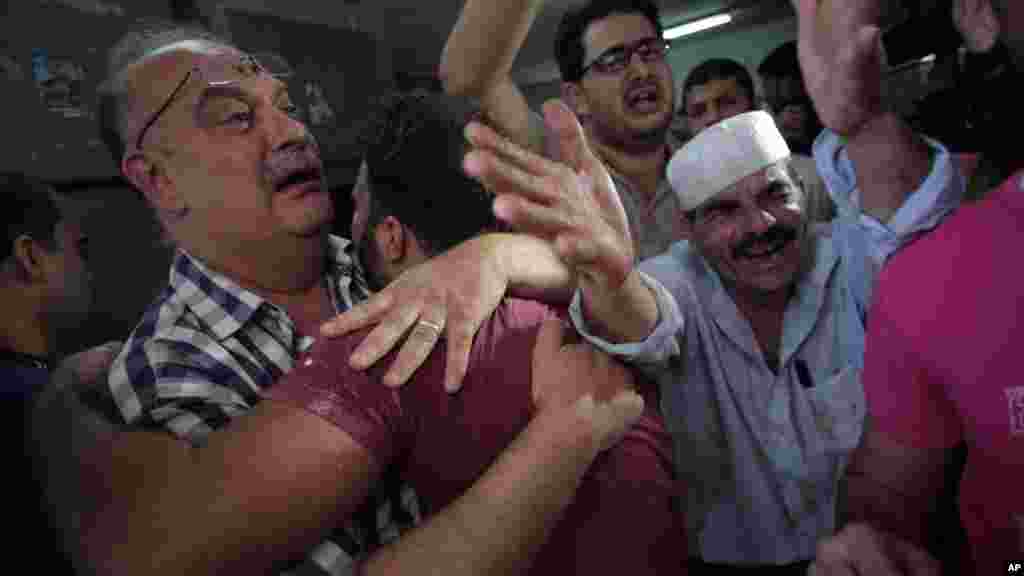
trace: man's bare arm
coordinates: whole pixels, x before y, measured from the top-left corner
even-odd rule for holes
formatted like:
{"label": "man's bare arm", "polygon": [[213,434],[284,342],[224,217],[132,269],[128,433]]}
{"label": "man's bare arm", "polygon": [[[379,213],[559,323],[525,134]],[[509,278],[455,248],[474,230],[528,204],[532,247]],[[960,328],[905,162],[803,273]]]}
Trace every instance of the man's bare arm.
{"label": "man's bare arm", "polygon": [[519,145],[539,153],[543,153],[544,143],[543,125],[531,110],[524,96],[512,80],[511,71],[514,60],[543,4],[543,0],[467,0],[443,51],[438,72],[447,93],[478,99],[489,123]]}
{"label": "man's bare arm", "polygon": [[855,451],[841,490],[845,492],[837,511],[839,529],[836,534],[821,541],[818,546],[815,560],[809,572],[815,574],[871,574],[881,576],[940,576],[942,564],[927,551],[929,517],[941,492],[948,451],[916,449],[899,445],[872,428],[869,419],[866,423],[862,445]]}
{"label": "man's bare arm", "polygon": [[805,84],[824,125],[848,140],[847,152],[856,169],[863,211],[883,223],[888,222],[911,192],[920,187],[931,170],[930,148],[893,112],[885,94],[884,77],[886,66],[879,25],[881,17],[880,3],[876,0],[792,0],[798,12],[798,48]]}
{"label": "man's bare arm", "polygon": [[[37,405],[34,420],[42,454],[46,454],[47,490],[80,569],[86,574],[184,574],[263,573],[305,556],[362,501],[378,471],[368,454],[340,429],[313,414],[283,402],[266,400],[226,429],[212,434],[208,444],[198,449],[164,433],[120,431],[96,417],[77,401],[70,375],[63,372]],[[423,572],[426,566],[438,573],[521,574],[570,500],[583,474],[596,455],[635,421],[643,408],[638,396],[627,394],[609,402],[588,400],[540,411],[520,437],[469,491],[410,535],[373,558],[366,566],[366,573]],[[613,369],[575,377],[546,370],[551,386],[577,382],[590,386],[621,386]],[[576,360],[570,347],[554,342],[537,365],[602,367],[588,357]],[[466,539],[455,541],[451,536],[462,531]]]}
{"label": "man's bare arm", "polygon": [[866,423],[862,443],[853,454],[844,481],[844,504],[838,512],[840,522],[869,524],[924,547],[930,541],[929,524],[936,501],[943,492],[946,472],[950,456],[948,449],[917,449],[897,444],[872,427],[870,417]]}
{"label": "man's bare arm", "polygon": [[265,402],[227,429],[213,434],[208,445],[198,449],[168,435],[151,432],[119,432],[93,437],[87,450],[78,455],[77,468],[87,473],[73,494],[93,504],[77,510],[77,549],[72,551],[91,574],[193,574],[262,573],[304,556],[362,501],[376,473],[367,453],[343,432],[308,412],[278,403]]}

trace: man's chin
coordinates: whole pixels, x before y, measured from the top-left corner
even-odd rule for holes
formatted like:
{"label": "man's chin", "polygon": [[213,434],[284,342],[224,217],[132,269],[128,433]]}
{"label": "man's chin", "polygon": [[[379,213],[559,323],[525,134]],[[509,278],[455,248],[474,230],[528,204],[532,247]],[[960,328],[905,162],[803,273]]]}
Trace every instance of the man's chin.
{"label": "man's chin", "polygon": [[643,121],[632,121],[627,124],[627,128],[629,136],[629,140],[635,143],[641,143],[653,145],[661,145],[666,141],[671,118],[669,117],[669,122]]}

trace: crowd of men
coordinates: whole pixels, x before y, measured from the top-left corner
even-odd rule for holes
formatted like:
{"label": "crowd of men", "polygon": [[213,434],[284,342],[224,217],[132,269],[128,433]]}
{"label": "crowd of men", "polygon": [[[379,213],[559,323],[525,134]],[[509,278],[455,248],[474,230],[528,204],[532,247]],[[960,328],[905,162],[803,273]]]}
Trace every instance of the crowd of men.
{"label": "crowd of men", "polygon": [[[319,151],[276,69],[207,31],[174,26],[134,31],[112,48],[100,102],[99,130],[127,182],[142,195],[175,252],[166,285],[124,339],[58,360],[56,352],[89,309],[88,241],[69,200],[24,174],[0,174],[7,237],[0,253],[1,363],[13,464],[8,475],[18,544],[33,546],[46,573],[123,574],[585,574],[989,574],[1024,563],[1024,500],[1015,495],[1016,472],[1024,472],[1024,391],[1011,374],[1024,337],[1024,277],[1012,261],[1024,209],[1024,173],[963,206],[969,174],[947,146],[914,131],[886,100],[880,0],[795,0],[799,40],[779,47],[757,68],[768,110],[761,110],[750,72],[730,60],[711,59],[688,74],[678,99],[657,5],[652,0],[591,0],[566,12],[554,42],[563,96],[532,111],[510,72],[544,0],[467,0],[439,59],[445,94],[406,93],[387,98],[363,132],[350,240],[329,234],[335,208]],[[952,0],[958,28],[975,50],[1002,46],[1024,70],[1024,8],[1009,0]],[[958,484],[958,526],[936,520],[949,484]],[[678,143],[670,130],[678,107],[689,137]],[[966,466],[953,466],[957,448],[966,449]],[[949,536],[962,525],[967,542]]]}

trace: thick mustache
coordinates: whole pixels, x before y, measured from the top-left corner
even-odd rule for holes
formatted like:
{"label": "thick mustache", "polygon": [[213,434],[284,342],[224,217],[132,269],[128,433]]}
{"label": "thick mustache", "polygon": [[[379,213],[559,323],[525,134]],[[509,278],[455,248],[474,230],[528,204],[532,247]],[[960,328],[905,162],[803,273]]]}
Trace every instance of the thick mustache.
{"label": "thick mustache", "polygon": [[286,151],[278,153],[271,157],[266,164],[266,170],[269,180],[274,184],[275,188],[280,186],[293,176],[300,173],[322,173],[322,162],[315,147],[310,145],[292,147]]}
{"label": "thick mustache", "polygon": [[796,229],[788,226],[780,225],[776,225],[761,234],[755,234],[749,235],[740,242],[733,250],[733,258],[750,257],[750,252],[754,245],[759,244],[774,244],[778,243],[787,244],[795,239],[797,235]]}

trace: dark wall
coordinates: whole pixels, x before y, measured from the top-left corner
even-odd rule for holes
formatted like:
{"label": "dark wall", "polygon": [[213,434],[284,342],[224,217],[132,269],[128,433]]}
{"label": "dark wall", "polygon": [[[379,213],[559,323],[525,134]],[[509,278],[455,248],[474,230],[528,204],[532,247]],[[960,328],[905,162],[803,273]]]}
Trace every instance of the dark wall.
{"label": "dark wall", "polygon": [[[91,236],[90,265],[94,275],[94,309],[76,341],[60,345],[65,352],[108,341],[125,339],[152,300],[166,284],[171,252],[161,241],[152,214],[139,195],[118,178],[115,164],[98,139],[95,121],[95,90],[104,72],[106,52],[118,38],[139,25],[139,19],[170,18],[171,3],[161,0],[122,1],[129,13],[121,15],[101,15],[51,3],[29,0],[0,3],[0,81],[4,106],[0,106],[0,121],[6,132],[0,140],[0,170],[23,170],[54,183],[81,208],[86,232]],[[351,214],[349,194],[358,169],[355,136],[379,97],[390,89],[393,77],[390,54],[378,51],[376,42],[368,34],[282,20],[272,17],[229,12],[230,39],[247,50],[278,52],[299,72],[291,81],[291,91],[299,106],[309,109],[305,83],[315,81],[335,115],[331,121],[310,126],[323,151],[329,179],[337,200],[336,232],[347,236]],[[63,85],[38,86],[33,77],[33,49],[42,49],[51,64],[69,62],[82,73],[72,97],[61,91]],[[187,2],[177,8],[188,9]]]}
{"label": "dark wall", "polygon": [[[95,126],[95,88],[102,79],[106,51],[122,35],[133,28],[139,18],[169,17],[168,5],[150,0],[126,3],[133,12],[120,15],[92,13],[56,4],[21,0],[6,3],[0,23],[0,88],[3,92],[4,106],[0,107],[0,123],[4,128],[4,137],[0,139],[0,168],[25,170],[49,180],[104,179],[115,176],[115,166],[99,140]],[[33,60],[33,52],[45,57],[50,78],[37,82]]]}
{"label": "dark wall", "polygon": [[244,49],[253,52],[270,52],[282,55],[297,73],[289,82],[290,92],[298,104],[308,109],[312,101],[306,85],[313,83],[321,90],[333,113],[332,121],[317,124],[310,113],[306,119],[321,147],[331,185],[347,189],[354,182],[358,169],[358,151],[355,146],[356,137],[376,103],[392,88],[394,76],[390,54],[378,49],[378,44],[372,36],[365,32],[284,20],[267,14],[246,13],[228,10],[228,17],[232,41]]}
{"label": "dark wall", "polygon": [[146,308],[167,282],[171,251],[161,241],[157,226],[150,210],[137,192],[113,180],[109,184],[58,186],[58,192],[72,200],[82,218],[84,231],[90,236],[89,266],[93,276],[93,301],[92,312],[75,340],[60,343],[61,352],[71,352],[112,340],[123,341],[135,326]]}

